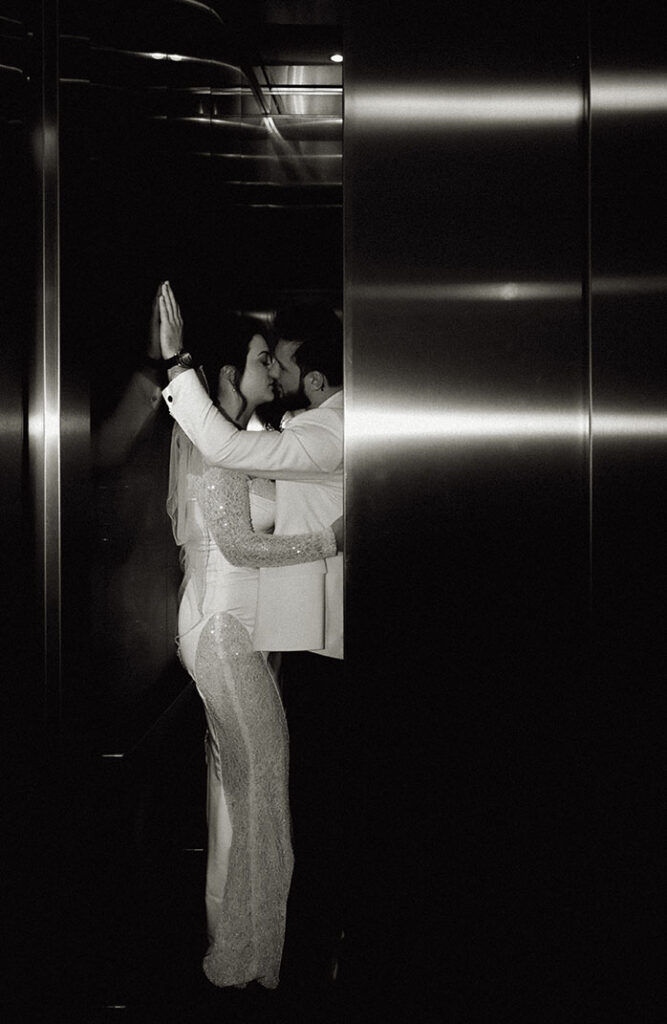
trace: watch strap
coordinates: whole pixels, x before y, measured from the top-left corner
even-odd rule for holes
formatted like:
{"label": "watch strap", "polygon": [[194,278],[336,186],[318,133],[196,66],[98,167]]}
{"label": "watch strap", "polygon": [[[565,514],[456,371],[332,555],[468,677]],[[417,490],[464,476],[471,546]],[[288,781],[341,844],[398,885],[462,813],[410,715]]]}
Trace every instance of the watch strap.
{"label": "watch strap", "polygon": [[163,361],[162,366],[167,369],[179,365],[188,368],[192,368],[192,357],[185,350],[181,350],[179,353]]}

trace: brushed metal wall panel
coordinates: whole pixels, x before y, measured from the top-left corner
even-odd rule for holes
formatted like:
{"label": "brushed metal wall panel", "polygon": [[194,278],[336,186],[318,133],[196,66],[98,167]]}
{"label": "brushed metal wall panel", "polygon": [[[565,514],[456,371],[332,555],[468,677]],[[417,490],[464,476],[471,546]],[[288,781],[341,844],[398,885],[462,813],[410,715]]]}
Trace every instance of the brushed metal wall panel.
{"label": "brushed metal wall panel", "polygon": [[608,823],[605,861],[615,863],[614,884],[605,886],[605,905],[616,924],[606,939],[619,964],[629,943],[636,951],[637,969],[615,978],[610,988],[619,1002],[618,986],[626,986],[627,1016],[651,1018],[651,997],[661,973],[662,943],[657,910],[663,848],[660,829],[664,804],[665,662],[666,658],[667,548],[664,525],[667,453],[667,358],[667,264],[664,242],[667,226],[663,168],[667,157],[667,64],[664,51],[667,16],[649,5],[620,3],[612,12],[595,5],[591,44],[593,473],[592,478],[595,657],[594,681],[606,734],[598,771],[599,804]]}
{"label": "brushed metal wall panel", "polygon": [[496,1015],[515,998],[506,992],[522,976],[550,978],[558,933],[577,927],[576,815],[576,764],[589,584],[588,533],[588,344],[586,328],[586,175],[584,66],[585,25],[539,7],[508,11],[420,4],[376,29],[377,8],[351,19],[345,83],[346,320],[348,348],[347,407],[347,645],[353,760],[359,773],[358,821],[351,854],[359,866],[356,899],[383,942],[378,971],[386,990],[406,994],[400,964],[420,962],[425,975],[439,970],[440,989],[421,994],[430,1006],[453,1012],[485,999]]}

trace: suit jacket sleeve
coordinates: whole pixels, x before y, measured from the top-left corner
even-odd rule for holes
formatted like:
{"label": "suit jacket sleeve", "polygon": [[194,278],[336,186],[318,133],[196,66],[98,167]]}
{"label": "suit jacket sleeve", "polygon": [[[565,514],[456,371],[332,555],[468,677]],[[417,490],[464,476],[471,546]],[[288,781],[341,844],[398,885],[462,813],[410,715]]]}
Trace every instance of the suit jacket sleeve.
{"label": "suit jacket sleeve", "polygon": [[194,371],[188,371],[175,377],[163,393],[170,412],[209,464],[276,479],[300,479],[340,470],[343,458],[342,418],[338,410],[324,408],[308,411],[290,421],[288,428],[281,432],[265,431],[241,431],[234,427],[214,406]]}

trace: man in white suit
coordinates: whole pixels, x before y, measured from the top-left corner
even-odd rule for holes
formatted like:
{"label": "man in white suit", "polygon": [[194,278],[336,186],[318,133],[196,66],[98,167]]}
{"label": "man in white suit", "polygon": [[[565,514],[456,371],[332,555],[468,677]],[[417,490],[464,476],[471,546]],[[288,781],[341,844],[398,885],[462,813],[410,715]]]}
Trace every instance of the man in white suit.
{"label": "man in white suit", "polygon": [[[327,975],[341,928],[343,729],[343,555],[325,561],[261,571],[254,648],[283,652],[283,694],[290,733],[290,798],[294,826],[295,868],[288,918],[286,957],[295,973],[311,969]],[[334,311],[312,306],[294,307],[277,316],[274,373],[287,405],[307,409],[287,421],[282,431],[241,431],[216,409],[192,367],[192,358],[182,348],[182,320],[170,286],[166,281],[160,295],[161,347],[171,381],[163,393],[170,412],[209,463],[276,480],[276,534],[293,534],[320,531],[343,514],[343,361],[342,326]]]}

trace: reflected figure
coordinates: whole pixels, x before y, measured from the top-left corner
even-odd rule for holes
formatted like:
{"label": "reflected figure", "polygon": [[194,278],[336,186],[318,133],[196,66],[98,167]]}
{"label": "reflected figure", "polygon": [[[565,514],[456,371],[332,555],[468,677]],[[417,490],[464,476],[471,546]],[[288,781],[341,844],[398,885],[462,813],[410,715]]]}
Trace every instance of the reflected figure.
{"label": "reflected figure", "polygon": [[[217,986],[243,986],[255,979],[267,988],[277,987],[285,932],[286,907],[293,865],[288,794],[288,734],[280,693],[266,653],[253,649],[259,568],[317,561],[336,555],[337,541],[332,529],[300,535],[273,536],[275,489],[273,481],[207,465],[179,425],[173,426],[168,507],[181,553],[184,574],[179,607],[178,630],[179,657],[195,682],[206,711],[208,776],[207,811],[209,832],[206,889],[206,904],[209,945],[203,965],[207,978]],[[217,365],[210,361],[203,372],[219,412],[237,428],[244,429],[258,406],[273,399],[274,360],[259,323],[240,317],[222,339]],[[175,300],[162,312],[162,329],[180,334],[182,322]]]}
{"label": "reflected figure", "polygon": [[94,656],[99,667],[84,698],[90,702],[90,721],[122,745],[147,727],[155,710],[174,698],[186,682],[175,657],[173,641],[177,616],[177,594],[181,576],[169,521],[165,514],[164,497],[167,490],[171,426],[160,396],[164,378],[159,343],[159,314],[156,294],[148,330],[147,345],[124,385],[97,387],[92,396],[93,429],[91,439],[91,458],[93,469],[95,542],[91,575],[91,619]]}

